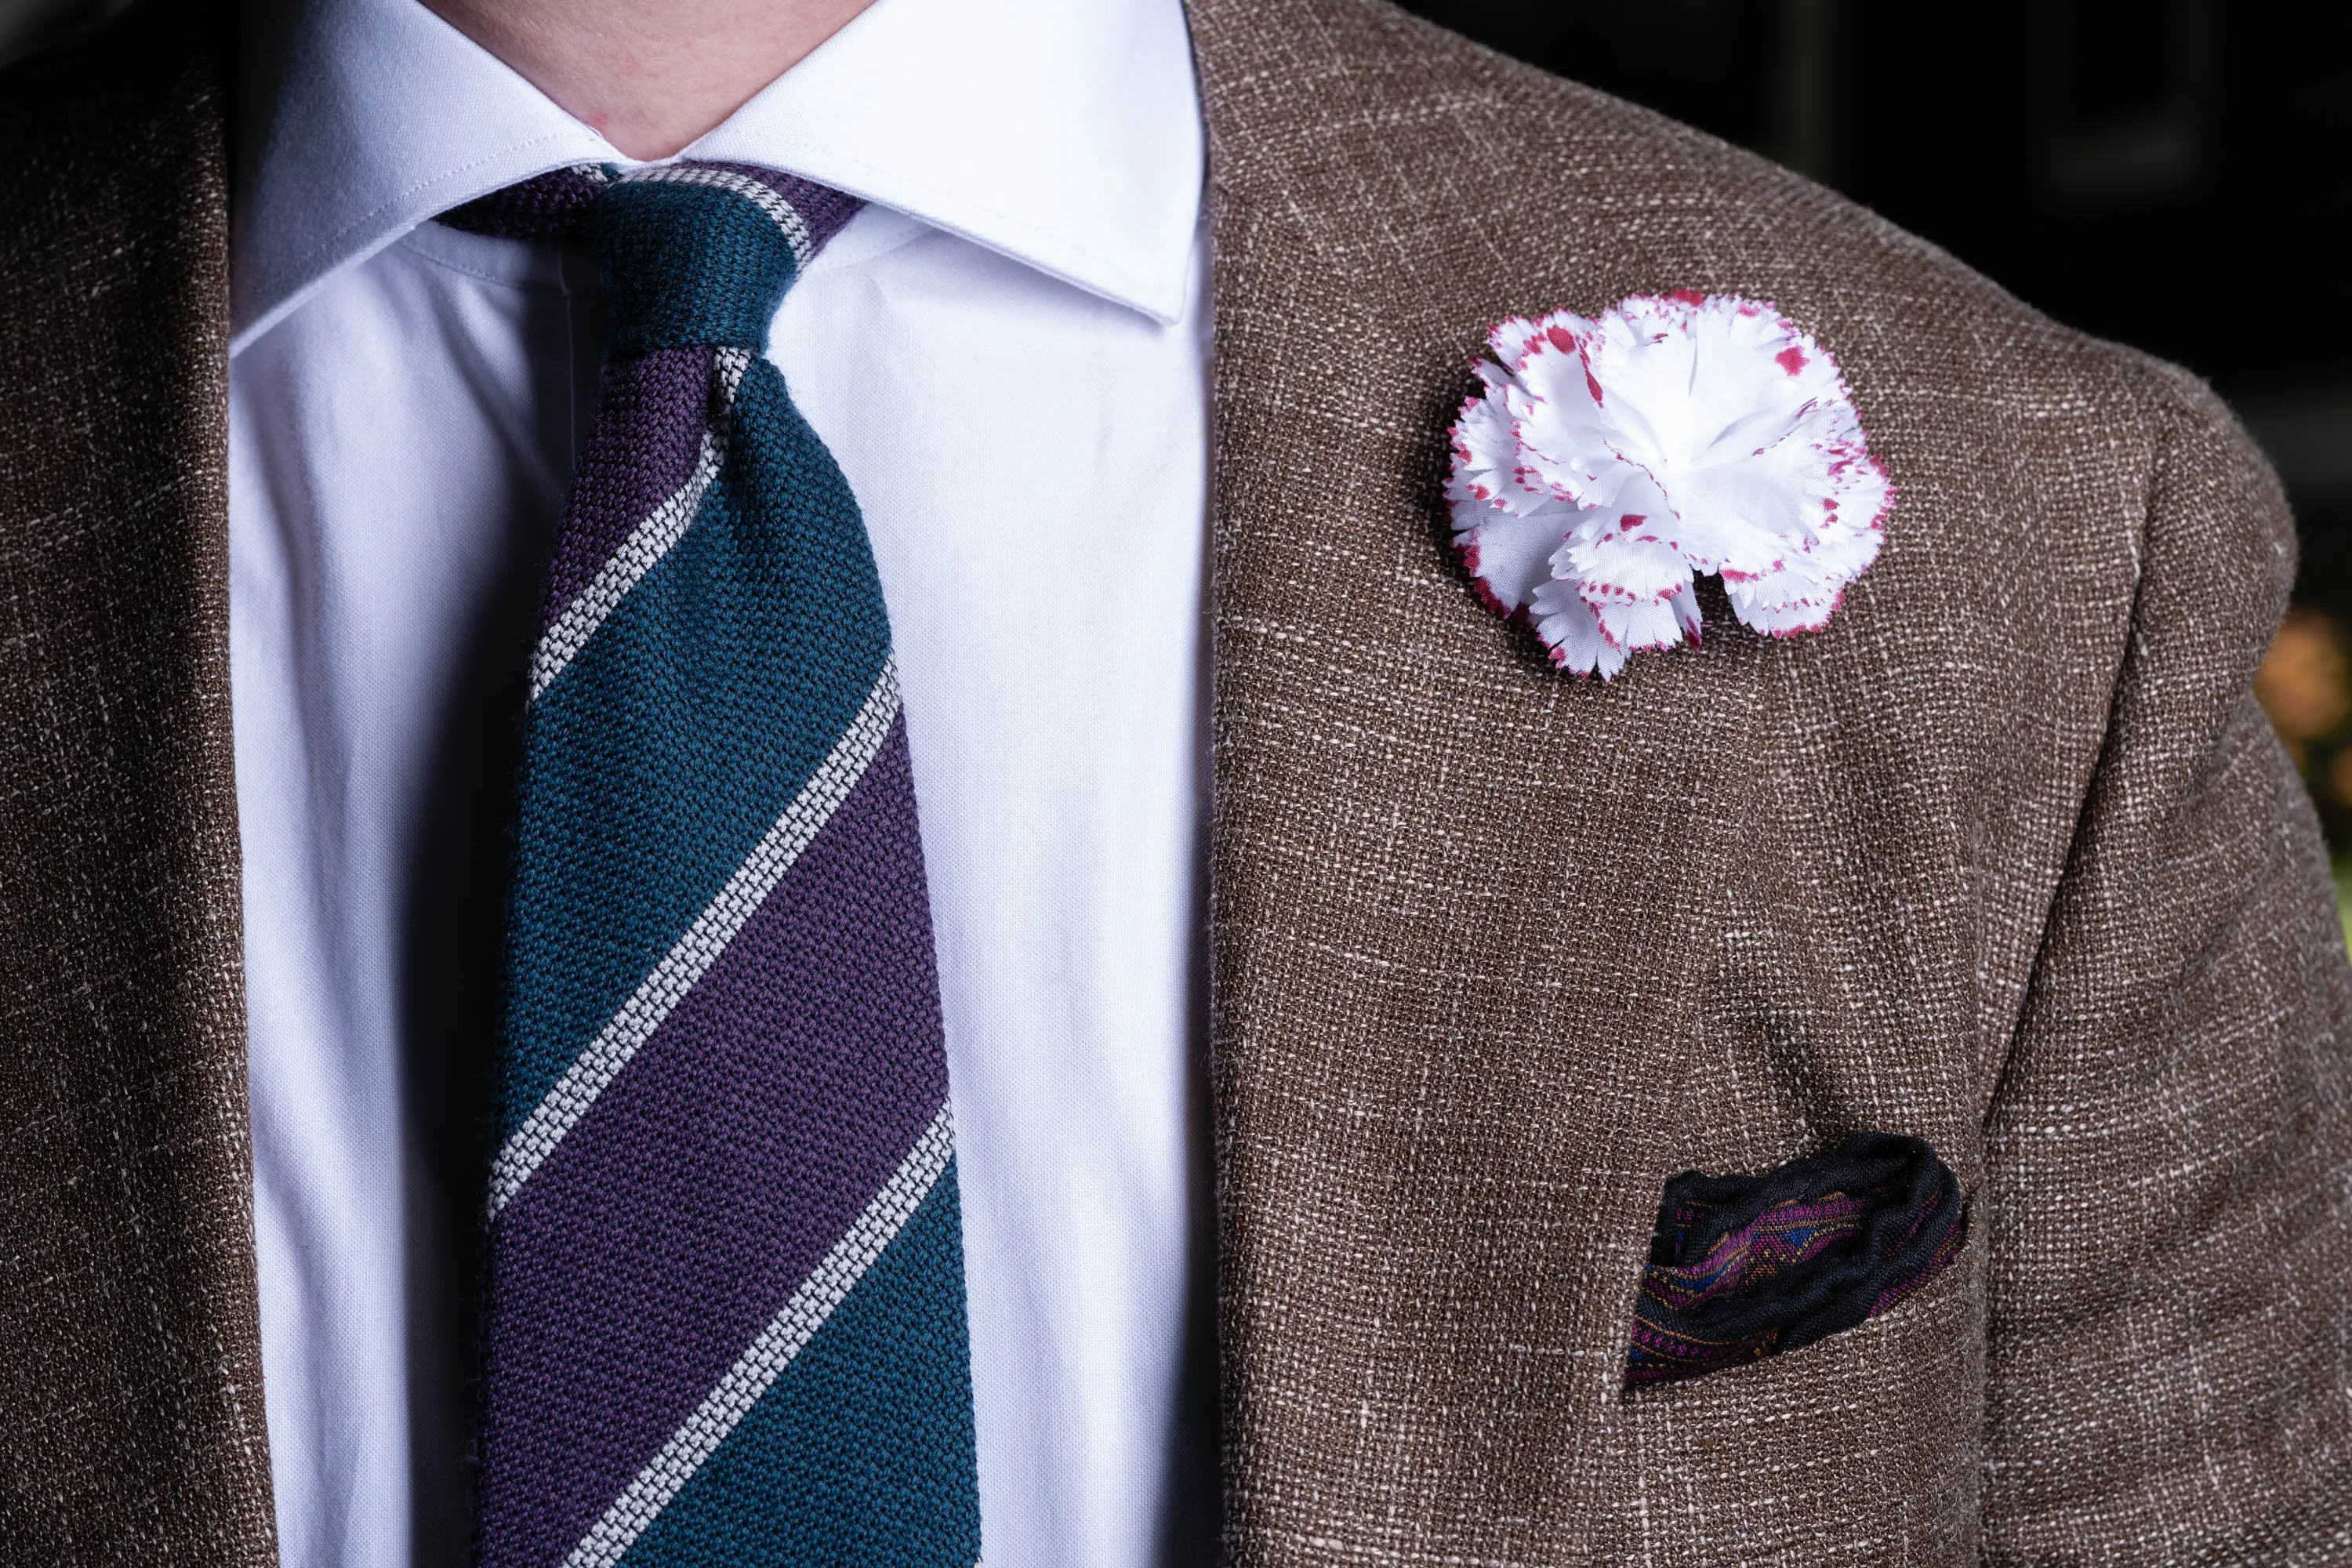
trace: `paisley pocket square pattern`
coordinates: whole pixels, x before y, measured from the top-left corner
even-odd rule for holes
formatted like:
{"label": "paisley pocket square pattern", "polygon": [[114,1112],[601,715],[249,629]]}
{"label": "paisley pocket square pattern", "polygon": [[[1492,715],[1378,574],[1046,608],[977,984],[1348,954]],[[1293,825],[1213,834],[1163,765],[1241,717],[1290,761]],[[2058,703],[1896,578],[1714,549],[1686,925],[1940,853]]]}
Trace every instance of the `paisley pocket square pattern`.
{"label": "paisley pocket square pattern", "polygon": [[1885,1311],[1948,1266],[1965,1241],[1968,1213],[1953,1173],[1926,1142],[1895,1133],[1852,1134],[1825,1153],[1790,1163],[1760,1175],[1712,1176],[1692,1170],[1668,1181],[1639,1296],[1625,1373],[1628,1385],[1686,1378],[1814,1342]]}

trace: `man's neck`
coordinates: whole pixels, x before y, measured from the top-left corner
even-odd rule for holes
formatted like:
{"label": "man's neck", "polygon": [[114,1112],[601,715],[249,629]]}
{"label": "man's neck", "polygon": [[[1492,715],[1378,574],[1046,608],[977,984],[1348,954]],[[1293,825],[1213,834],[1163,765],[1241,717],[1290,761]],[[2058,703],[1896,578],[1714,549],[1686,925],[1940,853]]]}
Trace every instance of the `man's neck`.
{"label": "man's neck", "polygon": [[671,156],[713,127],[829,37],[873,0],[423,0],[425,5],[634,159]]}

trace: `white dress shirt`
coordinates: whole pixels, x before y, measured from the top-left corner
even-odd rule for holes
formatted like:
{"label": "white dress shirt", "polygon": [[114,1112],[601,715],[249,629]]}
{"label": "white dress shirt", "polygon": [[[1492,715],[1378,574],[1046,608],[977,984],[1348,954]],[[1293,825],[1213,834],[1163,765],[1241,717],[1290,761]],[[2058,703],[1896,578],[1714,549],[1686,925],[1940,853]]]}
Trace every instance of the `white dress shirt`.
{"label": "white dress shirt", "polygon": [[[862,502],[894,625],[933,907],[961,1163],[985,1560],[995,1568],[1131,1568],[1202,1557],[1215,1521],[1199,1068],[1205,417],[1201,123],[1180,0],[882,0],[685,154],[775,165],[873,202],[819,257],[782,305],[770,352]],[[474,1301],[512,766],[537,586],[595,387],[598,296],[583,257],[433,226],[432,214],[551,167],[626,159],[414,0],[319,0],[292,13],[278,65],[248,73],[248,148],[233,246],[231,636],[244,879],[266,1406],[286,1568],[402,1568],[465,1556]]]}

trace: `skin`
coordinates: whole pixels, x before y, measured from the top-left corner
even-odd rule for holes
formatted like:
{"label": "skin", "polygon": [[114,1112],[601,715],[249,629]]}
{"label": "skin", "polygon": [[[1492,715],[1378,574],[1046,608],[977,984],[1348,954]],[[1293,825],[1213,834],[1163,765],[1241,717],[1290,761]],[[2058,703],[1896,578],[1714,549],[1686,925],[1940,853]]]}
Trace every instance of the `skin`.
{"label": "skin", "polygon": [[423,0],[434,11],[634,159],[659,159],[679,152],[804,58],[873,0]]}

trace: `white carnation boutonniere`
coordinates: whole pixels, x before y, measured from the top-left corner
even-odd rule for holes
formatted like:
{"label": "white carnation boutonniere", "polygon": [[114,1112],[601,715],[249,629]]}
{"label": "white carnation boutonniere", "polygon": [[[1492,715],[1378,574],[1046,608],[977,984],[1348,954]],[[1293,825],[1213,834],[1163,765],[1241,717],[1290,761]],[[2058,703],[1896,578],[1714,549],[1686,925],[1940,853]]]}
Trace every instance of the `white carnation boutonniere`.
{"label": "white carnation boutonniere", "polygon": [[1717,574],[1739,620],[1775,637],[1821,628],[1839,605],[1844,587],[1875,560],[1894,494],[1833,359],[1812,338],[1769,306],[1731,295],[1631,296],[1591,320],[1565,311],[1501,321],[1488,334],[1494,358],[1475,366],[1484,389],[1465,401],[1451,434],[1454,459],[1447,492],[1456,542],[1483,597],[1498,614],[1527,620],[1563,669],[1614,677],[1633,651],[1697,641],[1702,623],[1694,581]]}

